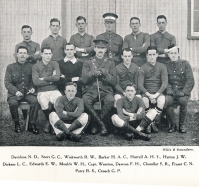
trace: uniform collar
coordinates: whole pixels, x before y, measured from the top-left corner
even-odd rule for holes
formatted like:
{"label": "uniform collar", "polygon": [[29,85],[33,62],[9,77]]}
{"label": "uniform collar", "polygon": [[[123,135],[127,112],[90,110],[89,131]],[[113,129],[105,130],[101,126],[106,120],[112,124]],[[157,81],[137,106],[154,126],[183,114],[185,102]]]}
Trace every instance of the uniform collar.
{"label": "uniform collar", "polygon": [[159,33],[164,34],[168,31],[160,32],[162,31],[158,31]]}
{"label": "uniform collar", "polygon": [[23,40],[23,42],[28,43],[33,41],[31,40],[27,41]]}
{"label": "uniform collar", "polygon": [[64,59],[64,62],[70,61],[71,62],[74,64],[78,61],[77,60],[75,57],[72,59],[68,59],[66,56]]}

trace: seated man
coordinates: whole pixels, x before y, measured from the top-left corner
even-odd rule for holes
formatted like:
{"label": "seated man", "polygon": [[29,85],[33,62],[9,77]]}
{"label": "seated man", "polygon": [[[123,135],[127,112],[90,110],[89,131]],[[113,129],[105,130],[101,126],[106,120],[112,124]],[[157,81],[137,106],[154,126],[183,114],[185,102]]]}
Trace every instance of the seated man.
{"label": "seated man", "polygon": [[133,127],[137,127],[140,122],[144,116],[145,114],[145,108],[142,99],[136,96],[135,95],[136,92],[135,85],[127,84],[125,92],[126,92],[126,96],[122,98],[118,99],[117,104],[117,114],[114,114],[112,117],[112,121],[115,126],[124,131],[125,137],[126,139],[130,140],[134,137],[133,133],[140,138],[144,140],[148,140],[150,139],[150,135],[146,135],[143,133],[138,131]]}
{"label": "seated man", "polygon": [[[116,70],[114,62],[112,59],[106,58],[104,57],[106,50],[107,52],[107,48],[106,46],[108,42],[104,40],[94,40],[95,45],[94,50],[96,54],[93,58],[83,64],[82,75],[82,81],[85,85],[85,87],[83,93],[83,99],[85,106],[86,109],[101,128],[101,135],[103,136],[108,134],[107,126],[104,124],[105,118],[107,121],[107,116],[110,112],[114,104],[113,91],[112,87],[116,84]],[[93,107],[93,104],[98,101],[99,99],[100,105],[102,100],[104,103],[99,116],[96,112]],[[96,134],[98,131],[96,124],[92,124],[91,134]]]}
{"label": "seated man", "polygon": [[72,82],[67,82],[65,88],[65,96],[59,97],[56,102],[55,104],[55,108],[56,112],[51,112],[49,117],[51,125],[53,126],[54,132],[55,130],[57,140],[61,141],[65,139],[66,137],[73,141],[79,142],[81,138],[81,134],[85,128],[89,121],[89,117],[88,114],[84,113],[84,107],[83,100],[75,96],[77,92],[77,86],[76,84]]}
{"label": "seated man", "polygon": [[[51,48],[49,47],[42,47],[41,52],[42,60],[32,66],[32,77],[34,85],[37,87],[37,91],[38,93],[37,97],[38,101],[41,106],[41,108],[43,111],[47,120],[49,121],[49,115],[50,113],[53,109],[52,105],[54,105],[56,100],[59,96],[62,96],[60,92],[57,87],[57,82],[59,81],[60,77],[60,73],[59,64],[55,61],[51,61],[52,53]],[[51,124],[47,124],[49,125],[44,129],[44,132],[50,132],[51,128]]]}
{"label": "seated man", "polygon": [[[140,126],[136,129],[141,130],[148,126],[147,130],[147,134],[151,132],[151,126],[149,125],[153,125],[152,126],[154,132],[158,132],[158,130],[155,124],[151,124],[151,122],[155,119],[156,115],[158,115],[158,122],[160,122],[160,113],[162,112],[165,102],[165,97],[163,93],[166,89],[168,84],[168,80],[167,69],[165,65],[156,61],[157,57],[158,57],[157,48],[154,46],[149,46],[147,50],[147,58],[148,62],[143,65],[140,70],[138,82],[139,88],[142,94],[143,100],[145,104],[145,108],[146,116],[145,116],[140,124]],[[150,109],[150,103],[156,106],[155,107],[155,108]]]}
{"label": "seated man", "polygon": [[82,97],[82,86],[81,81],[82,67],[83,63],[77,59],[76,59],[74,55],[76,51],[76,47],[72,44],[71,43],[67,43],[64,50],[66,54],[66,57],[62,60],[58,62],[59,64],[61,75],[59,83],[58,82],[59,89],[63,94],[65,89],[65,87],[64,89],[66,83],[69,82],[76,82],[77,86],[77,92],[76,96],[80,98]]}
{"label": "seated man", "polygon": [[122,56],[123,62],[116,66],[117,76],[117,83],[115,87],[116,93],[115,97],[114,95],[115,101],[114,107],[116,107],[116,103],[119,98],[126,95],[125,90],[126,86],[129,84],[134,84],[136,85],[135,88],[137,90],[139,68],[135,63],[131,62],[133,56],[132,52],[130,48],[125,48],[122,52]]}
{"label": "seated man", "polygon": [[167,88],[166,103],[166,107],[167,116],[171,124],[170,128],[168,130],[169,134],[176,130],[177,126],[176,125],[176,120],[174,110],[174,103],[178,105],[180,105],[179,122],[179,132],[182,133],[186,133],[185,125],[187,110],[187,106],[188,100],[190,97],[191,92],[194,86],[194,79],[192,70],[190,65],[188,61],[181,59],[179,59],[179,48],[176,46],[170,46],[168,52],[169,50],[168,55],[170,59],[171,60],[166,63],[168,74],[168,81],[169,83]]}
{"label": "seated man", "polygon": [[27,48],[23,46],[19,46],[16,52],[17,52],[16,57],[17,55],[17,62],[9,65],[7,67],[5,75],[5,86],[8,91],[8,101],[11,114],[13,121],[14,119],[15,126],[15,130],[16,134],[21,132],[19,121],[19,116],[18,111],[19,103],[25,101],[29,103],[30,105],[30,121],[29,130],[33,132],[34,134],[38,134],[39,133],[36,127],[36,123],[38,112],[40,108],[36,96],[34,96],[35,90],[33,86],[32,79],[32,64],[31,64],[26,61],[28,56],[28,50]]}

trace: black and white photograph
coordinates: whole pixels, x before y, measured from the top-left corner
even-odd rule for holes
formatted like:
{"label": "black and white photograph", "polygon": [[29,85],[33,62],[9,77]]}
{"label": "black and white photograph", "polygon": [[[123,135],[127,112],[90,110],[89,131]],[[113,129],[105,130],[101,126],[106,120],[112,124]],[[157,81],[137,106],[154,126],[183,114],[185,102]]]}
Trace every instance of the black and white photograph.
{"label": "black and white photograph", "polygon": [[[0,46],[0,147],[0,165],[2,169],[0,174],[8,180],[22,180],[59,181],[76,182],[75,177],[82,177],[77,182],[121,183],[145,185],[198,186],[197,177],[199,166],[199,52],[199,0],[48,0],[0,0],[1,13]],[[153,171],[156,177],[150,176]],[[64,178],[63,172],[69,177]],[[19,170],[21,173],[15,175]]]}

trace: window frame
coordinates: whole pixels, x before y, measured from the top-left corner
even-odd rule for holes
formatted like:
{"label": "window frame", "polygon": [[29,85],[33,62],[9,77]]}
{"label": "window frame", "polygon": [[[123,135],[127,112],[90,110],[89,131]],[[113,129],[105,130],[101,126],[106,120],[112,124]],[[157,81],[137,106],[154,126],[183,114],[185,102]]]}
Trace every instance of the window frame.
{"label": "window frame", "polygon": [[194,5],[194,1],[192,0],[187,0],[188,4],[188,13],[187,28],[187,39],[190,40],[199,40],[199,30],[198,32],[194,32],[192,31],[194,27],[193,22],[193,11],[194,11],[193,9]]}

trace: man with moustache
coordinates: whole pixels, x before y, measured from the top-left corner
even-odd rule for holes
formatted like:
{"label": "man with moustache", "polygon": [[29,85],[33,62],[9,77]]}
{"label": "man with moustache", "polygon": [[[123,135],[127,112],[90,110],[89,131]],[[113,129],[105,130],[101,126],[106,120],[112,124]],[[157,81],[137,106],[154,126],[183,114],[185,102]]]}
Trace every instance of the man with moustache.
{"label": "man with moustache", "polygon": [[[54,105],[57,98],[62,95],[58,89],[57,84],[60,78],[60,71],[58,62],[51,60],[52,55],[52,51],[50,47],[42,47],[41,52],[42,60],[32,66],[32,76],[33,82],[37,89],[38,95],[37,93],[37,98],[43,112],[47,120],[49,121],[49,115],[52,111]],[[49,125],[45,127],[44,132],[48,133],[51,131],[53,134],[50,123]]]}
{"label": "man with moustache", "polygon": [[60,21],[56,18],[54,18],[50,20],[50,24],[49,29],[50,27],[51,32],[50,36],[43,40],[42,45],[41,43],[41,48],[46,47],[50,47],[52,51],[52,61],[58,61],[62,60],[65,56],[64,50],[65,48],[66,43],[67,43],[66,39],[59,35],[59,31],[61,27],[60,25]]}
{"label": "man with moustache", "polygon": [[77,58],[81,61],[85,61],[89,59],[92,55],[94,51],[94,44],[93,42],[94,38],[93,36],[86,33],[85,29],[87,25],[86,20],[86,18],[82,16],[78,16],[76,20],[76,26],[78,30],[78,34],[77,32],[76,34],[71,36],[70,41],[70,43],[74,44],[75,47],[76,45],[76,54],[75,54]]}
{"label": "man with moustache", "polygon": [[40,108],[36,96],[34,95],[35,91],[35,89],[32,82],[32,64],[26,61],[28,57],[28,49],[24,46],[19,46],[17,49],[17,55],[16,53],[17,58],[17,62],[9,65],[7,67],[4,80],[5,86],[8,91],[8,101],[11,114],[13,120],[15,124],[15,132],[17,133],[21,133],[21,128],[19,122],[19,116],[18,111],[19,103],[24,101],[29,103],[30,105],[30,115],[29,126],[29,130],[35,134],[39,133],[36,127],[36,123],[38,112]]}
{"label": "man with moustache", "polygon": [[77,92],[76,96],[80,98],[82,97],[82,81],[81,83],[82,67],[83,63],[78,59],[77,58],[76,59],[74,55],[76,51],[76,47],[71,43],[67,43],[65,47],[65,51],[66,57],[62,60],[58,62],[59,64],[61,75],[60,79],[58,83],[59,89],[63,94],[65,90],[65,84],[69,82],[75,82],[77,85]]}
{"label": "man with moustache", "polygon": [[158,31],[150,36],[150,46],[156,46],[158,50],[158,56],[157,61],[161,63],[167,63],[165,62],[169,61],[168,52],[168,46],[172,45],[176,45],[176,40],[175,36],[172,35],[166,31],[167,22],[167,18],[163,15],[159,15],[157,18],[157,25],[159,29]]}
{"label": "man with moustache", "polygon": [[99,35],[95,38],[98,40],[100,39],[108,41],[106,54],[107,54],[108,57],[114,60],[115,64],[115,66],[119,64],[121,61],[121,55],[123,42],[123,38],[119,35],[115,33],[115,30],[116,20],[118,17],[116,14],[112,13],[107,13],[103,15],[104,20],[104,24],[106,28],[106,32]]}
{"label": "man with moustache", "polygon": [[[108,134],[107,125],[103,122],[108,119],[108,115],[110,112],[113,106],[114,102],[113,91],[112,87],[116,84],[116,69],[113,60],[106,57],[104,57],[106,50],[107,52],[107,47],[108,41],[102,40],[94,40],[95,45],[94,50],[97,54],[87,62],[83,64],[82,75],[82,80],[85,85],[83,92],[83,99],[85,106],[85,108],[87,111],[92,117],[97,124],[92,124],[91,131],[92,134],[96,134],[98,133],[98,129],[101,129],[101,135],[104,136]],[[98,101],[103,102],[103,105],[99,116],[96,112],[93,107],[93,104]]]}
{"label": "man with moustache", "polygon": [[33,31],[32,33],[32,28],[28,25],[23,25],[21,29],[21,33],[23,37],[23,41],[15,46],[15,57],[17,61],[17,50],[19,46],[25,46],[28,50],[28,56],[27,61],[34,64],[35,62],[36,64],[37,60],[41,59],[40,52],[40,45],[37,43],[32,41],[31,38]]}
{"label": "man with moustache", "polygon": [[145,107],[143,102],[141,98],[136,96],[135,97],[136,92],[135,85],[133,84],[127,84],[125,90],[125,96],[117,100],[117,114],[114,114],[112,117],[112,121],[115,126],[124,133],[124,138],[128,140],[133,140],[131,139],[135,136],[134,135],[141,139],[146,140],[150,140],[150,135],[145,135],[145,134],[141,132],[136,130],[135,127],[137,127],[140,122],[144,116],[145,114]]}
{"label": "man with moustache", "polygon": [[150,47],[150,37],[148,33],[139,32],[141,31],[139,29],[141,25],[140,20],[138,17],[132,17],[130,20],[130,26],[132,30],[132,33],[126,36],[125,36],[123,45],[123,49],[125,48],[129,48],[132,50],[133,54],[133,56],[132,61],[139,67],[141,67],[145,62],[146,64],[146,51],[148,47],[149,45]]}
{"label": "man with moustache", "polygon": [[179,132],[182,133],[186,133],[185,122],[186,122],[187,108],[187,104],[191,94],[191,92],[194,86],[194,79],[192,70],[190,65],[188,61],[179,58],[179,49],[178,47],[173,45],[169,47],[168,51],[168,55],[170,59],[171,60],[166,63],[168,74],[168,83],[166,99],[166,107],[167,116],[171,124],[170,128],[168,130],[169,134],[177,130],[176,119],[174,111],[174,104],[180,105],[179,118]]}
{"label": "man with moustache", "polygon": [[[158,118],[158,124],[160,121],[160,115],[164,107],[165,103],[165,97],[164,93],[166,89],[168,84],[168,80],[167,69],[165,65],[156,61],[156,60],[158,56],[158,51],[156,47],[154,46],[149,46],[147,50],[147,58],[148,62],[143,65],[140,70],[138,80],[138,86],[142,95],[143,100],[145,105],[145,111],[146,115],[136,129],[139,131],[143,130],[147,127],[146,131],[147,133],[151,133],[151,127],[153,132],[158,132],[158,128],[156,127],[154,123],[152,123],[155,118]],[[151,108],[151,104],[155,105],[155,108]]]}
{"label": "man with moustache", "polygon": [[72,82],[68,82],[65,86],[65,95],[61,97],[58,98],[55,104],[55,108],[56,112],[51,112],[49,117],[51,125],[53,126],[54,132],[55,130],[57,140],[60,141],[64,140],[66,138],[76,142],[79,142],[81,138],[81,134],[87,125],[89,121],[89,117],[88,114],[84,113],[84,105],[83,100],[75,96],[77,92],[77,86],[76,84]]}

